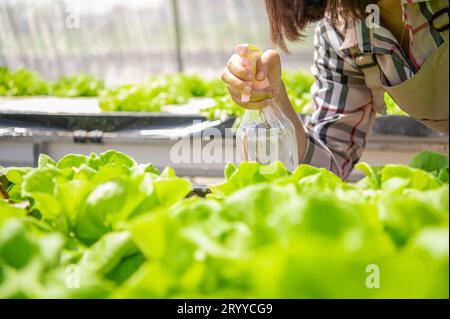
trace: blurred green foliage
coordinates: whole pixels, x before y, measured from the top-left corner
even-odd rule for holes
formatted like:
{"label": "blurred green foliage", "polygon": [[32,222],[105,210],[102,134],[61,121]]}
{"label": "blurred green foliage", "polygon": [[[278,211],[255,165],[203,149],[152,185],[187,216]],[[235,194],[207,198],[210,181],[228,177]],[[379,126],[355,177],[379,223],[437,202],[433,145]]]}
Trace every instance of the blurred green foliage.
{"label": "blurred green foliage", "polygon": [[[63,97],[97,97],[100,108],[104,111],[143,112],[163,112],[165,106],[187,104],[191,98],[210,98],[214,100],[213,105],[202,109],[201,113],[211,119],[220,119],[226,117],[241,117],[244,110],[233,102],[223,82],[219,79],[206,80],[198,75],[176,74],[151,76],[146,81],[139,83],[118,85],[106,88],[104,81],[92,75],[84,74],[61,78],[55,82],[47,82],[34,72],[24,69],[18,69],[15,73],[4,67],[0,67],[0,96],[36,96],[45,95]],[[313,106],[311,88],[314,82],[314,77],[304,72],[287,71],[282,74],[285,86],[294,108],[298,113],[309,114],[313,112]],[[390,96],[386,94],[387,113],[391,115],[406,115],[403,111],[398,107]]]}
{"label": "blurred green foliage", "polygon": [[223,184],[209,185],[211,192],[206,198],[186,197],[192,190],[192,185],[169,168],[160,172],[150,164],[140,166],[131,158],[119,152],[109,151],[101,154],[82,155],[70,154],[58,161],[42,154],[37,168],[0,168],[0,177],[6,181],[7,198],[0,198],[0,298],[381,298],[448,298],[449,248],[449,207],[448,156],[428,152],[418,153],[409,166],[397,165],[374,167],[361,163],[356,166],[366,174],[366,178],[355,184],[345,182],[329,171],[304,165],[289,173],[281,163],[266,165],[255,163],[228,164]]}
{"label": "blurred green foliage", "polygon": [[69,77],[62,77],[55,82],[46,82],[37,73],[21,68],[13,72],[5,67],[0,67],[0,96],[14,96],[18,97],[29,96],[46,96],[71,97],[96,97],[105,88],[104,81],[99,79],[92,75],[82,74]]}

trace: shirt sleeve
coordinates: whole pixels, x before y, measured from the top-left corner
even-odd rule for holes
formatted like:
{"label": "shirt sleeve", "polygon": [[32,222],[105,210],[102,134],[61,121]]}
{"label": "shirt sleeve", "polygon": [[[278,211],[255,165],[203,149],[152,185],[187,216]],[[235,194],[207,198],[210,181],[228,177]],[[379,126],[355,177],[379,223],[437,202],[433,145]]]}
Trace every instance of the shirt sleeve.
{"label": "shirt sleeve", "polygon": [[313,116],[306,125],[306,131],[308,138],[307,148],[302,162],[313,166],[327,168],[345,180],[349,176],[354,166],[359,160],[366,145],[368,134],[371,130],[375,119],[376,113],[373,107],[372,95],[370,90],[366,86],[363,72],[356,66],[349,50],[339,50],[345,38],[329,21],[324,20],[316,28],[314,43],[315,47],[315,63],[312,68],[312,72],[316,79],[315,83],[312,88],[313,102]]}

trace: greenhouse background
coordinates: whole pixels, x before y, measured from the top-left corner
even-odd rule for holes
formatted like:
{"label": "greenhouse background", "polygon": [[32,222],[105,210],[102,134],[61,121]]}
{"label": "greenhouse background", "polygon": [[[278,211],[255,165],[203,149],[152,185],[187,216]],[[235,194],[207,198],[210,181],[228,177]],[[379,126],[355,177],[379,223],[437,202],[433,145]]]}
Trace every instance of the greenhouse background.
{"label": "greenhouse background", "polygon": [[[217,76],[223,68],[234,48],[239,43],[253,43],[263,48],[269,48],[268,26],[264,8],[261,0],[249,0],[245,1],[233,0],[214,1],[208,0],[152,0],[148,1],[88,0],[45,0],[41,1],[25,0],[1,0],[0,8],[0,65],[6,65],[14,69],[23,66],[37,71],[47,78],[55,80],[58,76],[83,72],[92,73],[105,79],[109,83],[141,81],[150,74],[183,71],[193,73],[201,73],[206,76]],[[303,44],[292,47],[293,54],[285,57],[286,67],[294,69],[308,69],[312,63],[312,38],[306,38]]]}

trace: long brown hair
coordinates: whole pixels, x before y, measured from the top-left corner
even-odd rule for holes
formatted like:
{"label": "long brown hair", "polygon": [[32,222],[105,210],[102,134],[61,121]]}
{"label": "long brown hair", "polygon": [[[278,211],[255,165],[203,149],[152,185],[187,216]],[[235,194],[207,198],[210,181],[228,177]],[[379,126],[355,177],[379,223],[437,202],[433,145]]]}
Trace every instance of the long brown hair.
{"label": "long brown hair", "polygon": [[366,7],[370,4],[376,3],[379,1],[369,0],[265,0],[266,7],[268,14],[271,33],[272,43],[286,51],[287,51],[286,40],[294,42],[302,38],[304,29],[309,25],[322,19],[328,15],[334,22],[340,17],[347,19],[360,19],[366,17]]}

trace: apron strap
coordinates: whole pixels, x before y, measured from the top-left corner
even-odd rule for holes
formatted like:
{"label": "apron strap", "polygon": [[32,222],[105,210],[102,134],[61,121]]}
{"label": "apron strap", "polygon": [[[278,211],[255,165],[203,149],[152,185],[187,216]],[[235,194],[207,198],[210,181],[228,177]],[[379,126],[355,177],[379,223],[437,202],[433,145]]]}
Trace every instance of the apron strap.
{"label": "apron strap", "polygon": [[364,74],[367,87],[371,90],[373,102],[374,109],[380,114],[385,115],[387,109],[384,98],[384,94],[385,92],[382,86],[382,75],[380,67],[378,65],[375,54],[359,53],[357,49],[355,48],[350,50],[354,58],[355,62],[357,66]]}
{"label": "apron strap", "polygon": [[439,7],[438,1],[432,1],[430,2],[431,8],[432,8],[434,13],[432,16],[430,23],[430,27],[434,28],[437,32],[439,32],[446,42],[448,42],[449,38],[449,15],[450,15],[448,6],[443,8]]}
{"label": "apron strap", "polygon": [[[350,52],[357,66],[364,74],[367,87],[371,90],[373,98],[374,107],[377,112],[381,114],[386,114],[386,105],[384,99],[384,94],[385,92],[382,86],[382,73],[380,68],[378,65],[375,54],[363,53],[359,52],[358,47],[350,48]],[[449,39],[449,7],[446,5],[440,7],[440,3],[444,3],[446,2],[434,1],[430,1],[431,9],[432,7],[434,13],[430,22],[430,26],[440,33],[447,43]]]}

